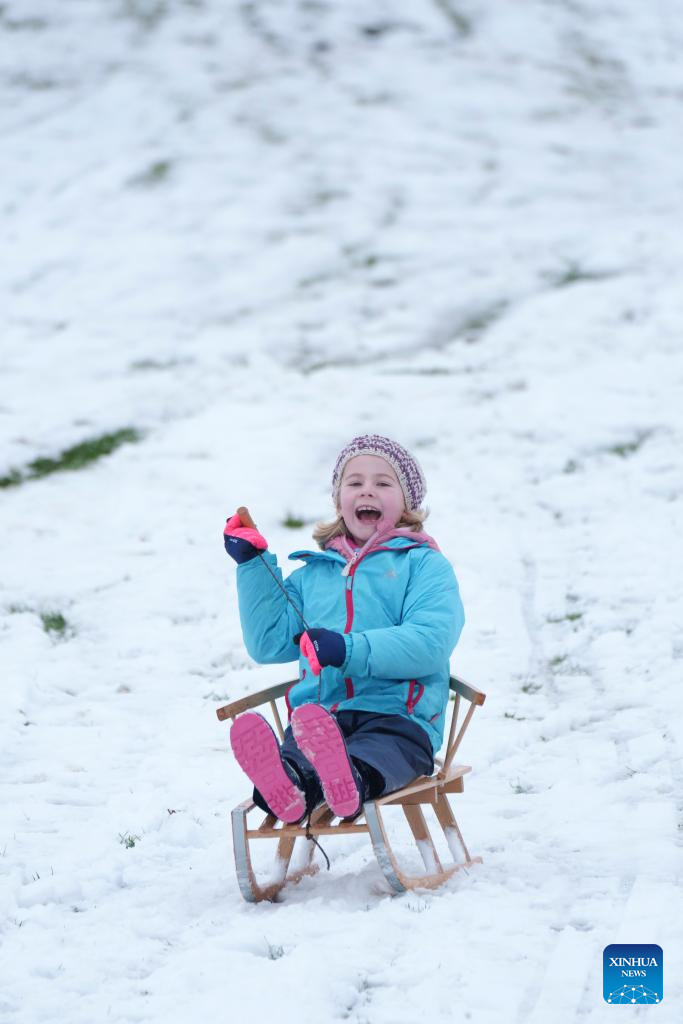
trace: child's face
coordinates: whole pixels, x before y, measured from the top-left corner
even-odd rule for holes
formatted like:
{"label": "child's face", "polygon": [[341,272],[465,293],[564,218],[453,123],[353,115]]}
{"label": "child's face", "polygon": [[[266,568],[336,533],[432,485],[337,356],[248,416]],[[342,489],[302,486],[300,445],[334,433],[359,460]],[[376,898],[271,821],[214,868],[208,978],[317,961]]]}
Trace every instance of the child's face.
{"label": "child's face", "polygon": [[[380,456],[370,455],[359,455],[349,460],[344,469],[339,494],[339,507],[348,531],[359,543],[368,540],[376,530],[392,528],[397,524],[405,508],[404,496],[396,474],[392,466]],[[363,512],[364,508],[375,510]]]}

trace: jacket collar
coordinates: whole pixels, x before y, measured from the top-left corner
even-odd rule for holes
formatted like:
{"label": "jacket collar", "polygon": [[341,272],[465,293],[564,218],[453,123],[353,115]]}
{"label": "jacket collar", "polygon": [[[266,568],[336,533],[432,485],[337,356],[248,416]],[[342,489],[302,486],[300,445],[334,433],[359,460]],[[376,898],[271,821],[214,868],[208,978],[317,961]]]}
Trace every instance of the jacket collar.
{"label": "jacket collar", "polygon": [[336,550],[348,560],[358,552],[358,558],[388,545],[397,548],[420,546],[426,544],[438,550],[438,546],[435,540],[426,533],[415,531],[405,528],[389,528],[383,531],[377,531],[359,548],[355,546],[347,535],[334,538],[328,542],[327,548]]}
{"label": "jacket collar", "polygon": [[355,562],[369,553],[389,547],[398,550],[408,550],[414,547],[426,545],[436,550],[440,550],[436,541],[426,533],[413,531],[408,528],[390,528],[372,535],[369,539],[360,549],[356,549],[347,536],[334,538],[329,541],[325,550],[297,550],[289,555],[289,560],[300,560],[314,556],[326,558],[336,561],[348,562],[356,555]]}

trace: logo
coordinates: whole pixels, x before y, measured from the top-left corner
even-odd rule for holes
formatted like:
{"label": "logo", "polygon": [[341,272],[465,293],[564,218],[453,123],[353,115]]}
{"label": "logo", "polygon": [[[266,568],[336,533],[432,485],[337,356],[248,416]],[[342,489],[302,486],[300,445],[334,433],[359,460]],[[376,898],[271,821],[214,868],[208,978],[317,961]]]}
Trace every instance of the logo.
{"label": "logo", "polygon": [[663,997],[663,949],[657,944],[612,944],[605,947],[603,954],[603,995],[606,1002],[611,1003],[643,1004],[660,1003]]}

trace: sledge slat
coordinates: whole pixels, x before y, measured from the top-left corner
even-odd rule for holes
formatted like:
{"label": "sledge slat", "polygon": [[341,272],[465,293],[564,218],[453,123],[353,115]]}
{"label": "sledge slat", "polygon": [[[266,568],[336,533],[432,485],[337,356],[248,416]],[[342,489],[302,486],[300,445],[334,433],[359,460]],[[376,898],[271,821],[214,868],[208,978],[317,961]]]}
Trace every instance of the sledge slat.
{"label": "sledge slat", "polygon": [[448,784],[472,770],[471,766],[461,765],[452,768],[444,779],[440,779],[438,776],[422,777],[402,789],[389,794],[385,797],[378,798],[375,802],[382,805],[386,804],[399,803],[407,796],[426,790],[445,788]]}
{"label": "sledge slat", "polygon": [[[364,834],[368,832],[368,824],[345,823],[341,822],[335,825],[312,825],[310,829],[311,834],[316,836],[320,835],[357,834]],[[286,825],[279,828],[247,830],[246,835],[248,839],[273,838],[278,838],[283,835],[298,837],[301,836],[306,837],[306,827]]]}
{"label": "sledge slat", "polygon": [[486,699],[486,694],[475,687],[460,677],[456,676],[451,676],[449,685],[451,690],[458,693],[473,704],[479,706],[483,705]]}
{"label": "sledge slat", "polygon": [[217,718],[222,721],[235,717],[243,712],[283,697],[290,686],[297,682],[298,678],[271,687],[239,699],[216,710]]}
{"label": "sledge slat", "polygon": [[[426,804],[435,805],[441,793],[460,793],[464,792],[464,782],[462,777],[458,777],[437,787],[433,786],[427,789],[405,795],[401,795],[399,800],[393,802],[399,806],[403,805]],[[387,800],[384,806],[392,806],[391,801]]]}

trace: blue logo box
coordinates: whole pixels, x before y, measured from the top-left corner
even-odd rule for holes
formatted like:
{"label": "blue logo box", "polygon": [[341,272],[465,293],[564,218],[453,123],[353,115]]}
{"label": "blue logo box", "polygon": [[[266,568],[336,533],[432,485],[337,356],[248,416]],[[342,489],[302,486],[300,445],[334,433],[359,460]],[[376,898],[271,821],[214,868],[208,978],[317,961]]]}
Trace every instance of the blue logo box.
{"label": "blue logo box", "polygon": [[613,1004],[650,1004],[661,1003],[663,996],[663,949],[657,944],[610,944],[603,950],[603,995],[606,1002]]}

